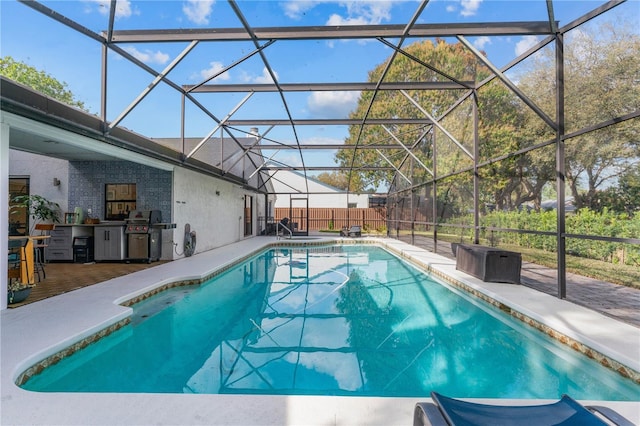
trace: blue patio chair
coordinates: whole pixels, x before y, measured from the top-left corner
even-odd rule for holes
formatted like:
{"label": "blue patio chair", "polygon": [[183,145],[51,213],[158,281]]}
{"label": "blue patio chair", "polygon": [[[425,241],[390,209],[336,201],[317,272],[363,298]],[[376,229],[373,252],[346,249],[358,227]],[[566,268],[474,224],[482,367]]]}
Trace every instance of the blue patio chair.
{"label": "blue patio chair", "polygon": [[605,426],[609,425],[594,413],[598,413],[616,425],[623,426],[634,426],[631,422],[613,410],[606,407],[594,406],[584,406],[567,395],[563,395],[559,401],[550,404],[527,406],[506,406],[481,404],[452,399],[432,391],[431,395],[434,403],[417,403],[414,412],[414,426],[421,426],[425,425],[438,426],[547,426],[555,425],[560,426]]}

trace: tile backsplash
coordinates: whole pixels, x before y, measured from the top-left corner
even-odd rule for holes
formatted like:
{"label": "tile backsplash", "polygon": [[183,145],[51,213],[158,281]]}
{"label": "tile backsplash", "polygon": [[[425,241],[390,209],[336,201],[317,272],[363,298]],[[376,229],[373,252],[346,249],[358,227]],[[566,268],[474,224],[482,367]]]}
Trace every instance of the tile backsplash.
{"label": "tile backsplash", "polygon": [[135,163],[124,161],[70,161],[69,166],[69,208],[71,212],[77,207],[82,207],[86,216],[90,208],[92,217],[105,219],[105,184],[136,184],[137,196],[137,210],[161,210],[163,222],[171,221],[172,172],[158,169]]}

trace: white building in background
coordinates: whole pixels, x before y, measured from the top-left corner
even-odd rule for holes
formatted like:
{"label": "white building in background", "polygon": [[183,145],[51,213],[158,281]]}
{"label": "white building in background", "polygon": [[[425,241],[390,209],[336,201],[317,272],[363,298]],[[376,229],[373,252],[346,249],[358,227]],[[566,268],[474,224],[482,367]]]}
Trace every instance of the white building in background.
{"label": "white building in background", "polygon": [[[306,200],[308,196],[308,208],[369,208],[369,197],[373,194],[348,194],[339,189],[321,182],[309,176],[305,177],[303,173],[292,171],[278,170],[280,171],[270,171],[271,178],[269,182],[273,185],[274,192],[278,194],[275,204],[275,208],[306,207]],[[307,197],[307,185],[309,194]]]}

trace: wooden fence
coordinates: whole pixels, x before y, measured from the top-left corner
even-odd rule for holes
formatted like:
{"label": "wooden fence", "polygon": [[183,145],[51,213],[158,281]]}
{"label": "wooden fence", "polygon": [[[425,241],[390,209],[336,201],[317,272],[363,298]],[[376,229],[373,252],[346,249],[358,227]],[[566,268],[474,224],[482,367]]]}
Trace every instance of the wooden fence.
{"label": "wooden fence", "polygon": [[374,230],[386,227],[386,207],[378,207],[374,208],[308,208],[275,208],[275,221],[277,222],[286,216],[292,222],[297,224],[297,229],[301,231],[305,231],[307,215],[308,211],[309,227],[308,231],[317,230],[326,230],[330,229],[337,230],[355,225],[360,225],[364,230],[369,229]]}

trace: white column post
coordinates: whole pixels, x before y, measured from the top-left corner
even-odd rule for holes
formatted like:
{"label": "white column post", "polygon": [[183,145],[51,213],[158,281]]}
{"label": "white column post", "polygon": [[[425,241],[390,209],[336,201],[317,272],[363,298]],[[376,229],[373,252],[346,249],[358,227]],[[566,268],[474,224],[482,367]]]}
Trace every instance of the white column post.
{"label": "white column post", "polygon": [[4,247],[3,251],[4,255],[0,256],[0,285],[0,310],[7,309],[8,300],[7,299],[7,275],[8,259],[6,254],[8,249],[8,211],[9,181],[9,134],[10,126],[0,119],[0,199],[2,202],[2,206],[0,206],[0,223],[4,229],[5,238],[2,240]]}

